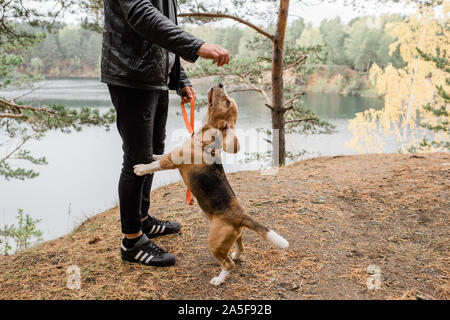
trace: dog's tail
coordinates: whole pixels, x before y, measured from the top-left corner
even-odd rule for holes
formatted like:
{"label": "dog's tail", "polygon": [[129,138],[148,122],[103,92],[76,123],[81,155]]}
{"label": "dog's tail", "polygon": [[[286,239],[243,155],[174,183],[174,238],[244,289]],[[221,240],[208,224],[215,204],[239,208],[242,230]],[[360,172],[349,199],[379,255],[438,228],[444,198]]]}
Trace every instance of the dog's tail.
{"label": "dog's tail", "polygon": [[242,221],[242,225],[255,232],[263,238],[276,246],[281,249],[288,249],[289,245],[288,241],[284,238],[256,221],[246,214],[245,213]]}

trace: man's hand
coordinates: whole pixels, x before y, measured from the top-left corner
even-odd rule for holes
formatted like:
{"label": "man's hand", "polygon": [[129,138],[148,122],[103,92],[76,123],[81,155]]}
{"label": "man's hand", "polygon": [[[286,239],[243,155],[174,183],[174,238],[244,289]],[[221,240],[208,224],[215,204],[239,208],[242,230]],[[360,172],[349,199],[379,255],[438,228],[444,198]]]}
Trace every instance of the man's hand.
{"label": "man's hand", "polygon": [[228,50],[225,49],[218,45],[212,44],[204,43],[199,49],[197,53],[196,54],[201,57],[207,59],[211,59],[216,64],[220,67],[226,64],[229,64],[230,59],[230,55]]}
{"label": "man's hand", "polygon": [[181,98],[184,103],[189,103],[192,98],[196,98],[196,94],[195,89],[189,86],[186,86],[180,90],[180,94]]}

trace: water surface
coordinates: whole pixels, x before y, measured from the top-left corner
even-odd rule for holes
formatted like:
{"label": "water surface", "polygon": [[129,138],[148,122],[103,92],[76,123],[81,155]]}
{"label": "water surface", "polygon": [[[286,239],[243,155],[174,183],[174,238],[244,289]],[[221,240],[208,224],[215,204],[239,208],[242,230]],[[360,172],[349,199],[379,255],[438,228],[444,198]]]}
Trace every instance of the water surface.
{"label": "water surface", "polygon": [[[0,225],[14,222],[17,208],[22,208],[33,217],[43,221],[38,227],[44,231],[44,239],[52,239],[71,231],[74,226],[88,217],[118,204],[117,186],[122,160],[121,141],[114,124],[109,132],[99,128],[86,128],[81,132],[68,135],[53,131],[40,141],[28,143],[27,147],[36,156],[46,156],[50,164],[35,168],[41,174],[37,178],[25,181],[10,181],[0,180]],[[343,155],[354,154],[344,146],[351,136],[348,130],[348,119],[352,118],[356,113],[369,108],[379,108],[383,106],[383,101],[356,97],[347,97],[336,94],[307,94],[304,103],[323,118],[336,125],[336,132],[330,135],[292,135],[287,138],[287,146],[289,150],[309,150],[305,157]],[[112,107],[106,86],[95,79],[46,80],[38,84],[39,89],[25,96],[20,100],[37,105],[60,103],[72,107],[90,106],[103,109]],[[256,133],[257,128],[270,128],[270,112],[263,102],[256,94],[236,93],[232,96],[237,100],[240,114],[238,124],[243,150],[238,156],[226,155],[224,160],[226,172],[259,169],[259,164],[241,164],[245,151],[255,151],[265,144]],[[171,93],[167,134],[168,140],[166,146],[167,151],[179,144],[187,135],[183,120],[179,113],[179,98]],[[181,179],[177,171],[171,171],[156,174],[153,189]],[[25,91],[17,89],[8,89],[0,92],[0,96],[11,99],[21,96]],[[202,95],[212,83],[198,86],[197,91]],[[195,114],[198,127],[205,110],[201,110]]]}

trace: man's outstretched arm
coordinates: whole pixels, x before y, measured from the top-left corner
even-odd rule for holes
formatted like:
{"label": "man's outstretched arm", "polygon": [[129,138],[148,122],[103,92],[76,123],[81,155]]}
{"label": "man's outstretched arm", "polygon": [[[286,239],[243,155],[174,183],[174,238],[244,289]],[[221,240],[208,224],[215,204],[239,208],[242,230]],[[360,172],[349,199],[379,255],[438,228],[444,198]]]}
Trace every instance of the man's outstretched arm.
{"label": "man's outstretched arm", "polygon": [[189,62],[195,62],[199,56],[207,59],[211,59],[220,66],[229,62],[229,52],[217,45],[207,44],[202,40],[183,30],[166,17],[147,0],[119,0],[119,3],[129,25],[139,34],[144,38],[176,54]]}

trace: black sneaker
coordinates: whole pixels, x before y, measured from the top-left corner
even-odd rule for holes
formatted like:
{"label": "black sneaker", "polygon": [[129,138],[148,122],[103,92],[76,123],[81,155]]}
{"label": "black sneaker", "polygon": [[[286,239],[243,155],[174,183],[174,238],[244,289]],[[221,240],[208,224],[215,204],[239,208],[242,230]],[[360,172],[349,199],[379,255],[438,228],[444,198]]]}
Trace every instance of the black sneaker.
{"label": "black sneaker", "polygon": [[172,221],[163,221],[149,215],[149,218],[143,222],[142,231],[150,238],[158,236],[172,234],[180,232],[181,227],[180,223]]}
{"label": "black sneaker", "polygon": [[172,266],[175,264],[175,256],[171,254],[160,248],[151,241],[149,239],[144,233],[133,248],[127,248],[122,241],[121,248],[121,252],[122,260],[124,261],[143,264],[149,266],[161,267]]}

